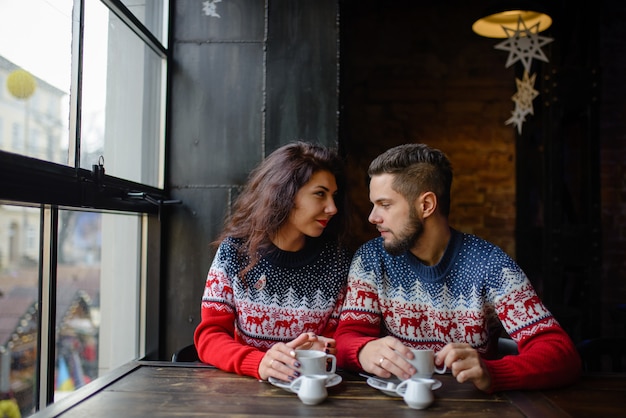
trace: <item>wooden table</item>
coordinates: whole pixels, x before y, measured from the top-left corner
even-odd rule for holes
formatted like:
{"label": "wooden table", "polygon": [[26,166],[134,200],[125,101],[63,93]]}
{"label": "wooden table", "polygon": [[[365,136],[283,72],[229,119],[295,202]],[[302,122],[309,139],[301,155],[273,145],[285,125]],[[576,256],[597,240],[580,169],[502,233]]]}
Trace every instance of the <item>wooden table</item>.
{"label": "wooden table", "polygon": [[313,406],[304,405],[295,395],[269,383],[220,371],[211,367],[188,363],[144,362],[137,361],[124,366],[92,382],[33,416],[37,418],[61,416],[65,418],[200,417],[315,417],[358,418],[373,417],[380,418],[433,416],[460,417],[544,417],[591,416],[595,417],[626,416],[626,378],[622,376],[587,376],[575,385],[564,389],[540,391],[517,391],[488,395],[476,390],[472,384],[460,384],[450,375],[435,375],[444,385],[435,391],[435,402],[426,410],[409,409],[401,398],[388,396],[368,385],[364,378],[352,373],[340,372],[342,383],[328,389],[329,396],[323,403]]}

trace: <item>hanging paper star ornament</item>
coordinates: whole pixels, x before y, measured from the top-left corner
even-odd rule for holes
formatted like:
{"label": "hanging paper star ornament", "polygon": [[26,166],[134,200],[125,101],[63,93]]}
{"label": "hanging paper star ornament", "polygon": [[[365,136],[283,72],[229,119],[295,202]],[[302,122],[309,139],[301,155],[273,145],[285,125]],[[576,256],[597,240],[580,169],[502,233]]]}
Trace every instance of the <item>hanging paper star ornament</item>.
{"label": "hanging paper star ornament", "polygon": [[505,125],[514,124],[516,125],[518,133],[519,134],[521,135],[522,131],[522,125],[525,120],[525,113],[516,106],[515,110],[511,112],[512,116],[505,123]]}
{"label": "hanging paper star ornament", "polygon": [[534,110],[532,102],[539,95],[538,91],[534,89],[536,74],[529,76],[528,72],[524,71],[523,80],[516,78],[517,92],[512,97],[512,99],[515,103],[515,108],[512,113],[512,117],[505,122],[506,125],[511,124],[515,124],[520,135],[522,131],[522,124],[526,119],[526,115],[530,114],[534,114]]}
{"label": "hanging paper star ornament", "polygon": [[536,73],[529,77],[528,71],[524,71],[523,80],[516,78],[517,92],[512,96],[512,100],[516,103],[516,107],[525,114],[534,114],[534,110],[532,102],[539,95],[538,91],[534,89],[534,85],[536,77]]}
{"label": "hanging paper star ornament", "polygon": [[205,15],[207,16],[220,18],[220,16],[217,12],[217,3],[219,3],[223,0],[208,0],[202,2],[202,8]]}
{"label": "hanging paper star ornament", "polygon": [[502,26],[503,29],[507,35],[507,39],[500,43],[494,46],[495,49],[509,51],[509,55],[505,67],[506,69],[516,62],[521,60],[526,71],[530,71],[533,58],[548,62],[548,60],[541,47],[553,41],[553,38],[538,35],[539,27],[539,23],[533,25],[530,29],[526,27],[525,22],[519,17],[516,30]]}

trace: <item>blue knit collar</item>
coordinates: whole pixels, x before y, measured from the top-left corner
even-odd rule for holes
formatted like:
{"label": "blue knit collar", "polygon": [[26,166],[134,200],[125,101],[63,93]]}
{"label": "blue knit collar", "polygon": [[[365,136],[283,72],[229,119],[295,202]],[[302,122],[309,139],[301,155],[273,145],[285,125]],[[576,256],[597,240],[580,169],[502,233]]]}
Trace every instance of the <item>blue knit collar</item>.
{"label": "blue knit collar", "polygon": [[405,255],[408,263],[418,276],[422,280],[429,282],[434,282],[443,278],[454,263],[459,254],[463,239],[463,234],[450,227],[451,236],[440,262],[432,266],[428,266],[423,263],[408,250]]}
{"label": "blue knit collar", "polygon": [[305,245],[301,250],[295,251],[285,251],[273,245],[272,245],[270,249],[263,257],[276,266],[293,268],[300,267],[309,264],[319,256],[324,246],[324,240],[321,238],[315,238],[307,237]]}

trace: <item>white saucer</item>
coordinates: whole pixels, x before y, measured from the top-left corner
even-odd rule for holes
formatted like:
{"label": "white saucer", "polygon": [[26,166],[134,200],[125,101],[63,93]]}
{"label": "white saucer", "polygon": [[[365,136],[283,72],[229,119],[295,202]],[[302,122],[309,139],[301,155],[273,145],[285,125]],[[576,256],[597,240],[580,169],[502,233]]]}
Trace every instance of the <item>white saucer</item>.
{"label": "white saucer", "polygon": [[[285,390],[289,392],[296,393],[290,388],[291,383],[287,382],[271,377],[267,380],[273,385]],[[342,377],[336,373],[328,374],[325,387],[326,386],[327,388],[335,386],[342,382]]]}
{"label": "white saucer", "polygon": [[[396,385],[400,383],[400,380],[396,379],[386,379],[374,377],[369,377],[366,382],[370,386],[376,389],[381,391],[385,394],[389,396],[396,397],[401,397],[404,395],[399,393],[395,390],[395,386],[389,387],[389,383]],[[432,391],[438,389],[442,386],[442,382],[434,378],[435,382],[432,387]]]}

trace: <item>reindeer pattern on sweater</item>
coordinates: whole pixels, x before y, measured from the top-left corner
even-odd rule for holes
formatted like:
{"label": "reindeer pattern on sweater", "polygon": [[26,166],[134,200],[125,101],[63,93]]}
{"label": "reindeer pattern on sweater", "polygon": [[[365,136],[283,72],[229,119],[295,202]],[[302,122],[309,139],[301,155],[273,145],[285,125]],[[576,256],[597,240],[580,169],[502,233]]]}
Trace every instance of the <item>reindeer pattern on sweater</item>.
{"label": "reindeer pattern on sweater", "polygon": [[509,334],[518,341],[542,328],[548,328],[559,325],[540,300],[527,277],[515,262],[499,248],[473,235],[452,230],[452,236],[441,261],[436,266],[426,266],[409,252],[398,256],[391,256],[384,250],[382,238],[372,240],[361,247],[354,257],[349,276],[349,287],[341,317],[342,321],[358,321],[399,339],[409,346],[439,350],[448,342],[465,342],[482,352],[487,351],[490,329],[499,321]]}
{"label": "reindeer pattern on sweater", "polygon": [[211,311],[221,315],[230,314],[235,322],[235,338],[243,344],[265,351],[277,342],[287,342],[304,332],[313,332],[319,335],[332,334],[336,328],[345,291],[348,270],[351,259],[350,254],[333,243],[310,239],[304,250],[294,253],[274,249],[260,260],[256,266],[243,279],[238,275],[246,260],[237,251],[239,244],[236,240],[228,238],[220,246],[209,271],[202,299],[202,309],[209,318]]}

